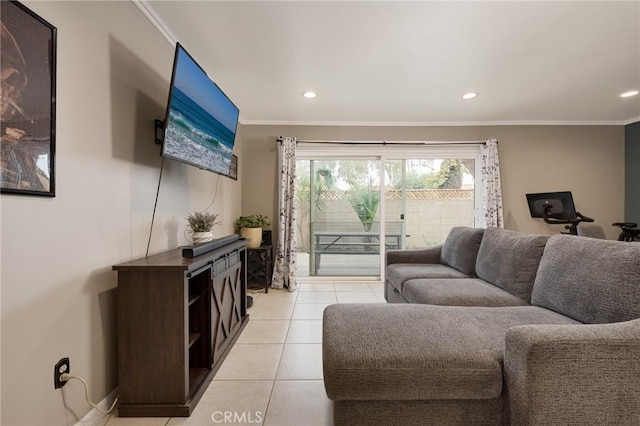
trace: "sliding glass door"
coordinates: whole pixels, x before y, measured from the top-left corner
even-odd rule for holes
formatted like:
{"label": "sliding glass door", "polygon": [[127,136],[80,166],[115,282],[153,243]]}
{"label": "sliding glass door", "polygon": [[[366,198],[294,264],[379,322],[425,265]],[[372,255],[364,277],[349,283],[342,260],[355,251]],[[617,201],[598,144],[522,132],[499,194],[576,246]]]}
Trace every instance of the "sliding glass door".
{"label": "sliding glass door", "polygon": [[[389,249],[424,247],[442,243],[451,228],[460,225],[473,226],[477,223],[481,195],[475,186],[479,149],[475,147],[423,147],[419,150],[385,149],[384,155],[357,156],[351,148],[331,147],[336,155],[328,156],[325,151],[315,155],[299,155],[297,165],[298,231],[297,235],[298,257],[298,276],[311,277],[341,277],[379,279],[384,269],[384,252]],[[366,155],[368,150],[360,148]]]}

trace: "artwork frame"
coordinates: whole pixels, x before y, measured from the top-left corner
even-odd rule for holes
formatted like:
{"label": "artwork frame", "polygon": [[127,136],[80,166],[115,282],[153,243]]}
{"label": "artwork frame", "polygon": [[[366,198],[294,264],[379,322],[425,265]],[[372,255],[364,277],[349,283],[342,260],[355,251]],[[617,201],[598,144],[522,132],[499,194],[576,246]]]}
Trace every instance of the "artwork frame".
{"label": "artwork frame", "polygon": [[0,107],[0,193],[55,197],[56,93],[57,28],[19,2],[13,1],[1,1],[0,22],[0,29],[2,44],[0,63],[2,70],[2,86],[3,98]]}
{"label": "artwork frame", "polygon": [[234,180],[237,180],[238,176],[237,174],[238,170],[238,158],[236,155],[232,155],[232,158],[229,172],[228,177]]}

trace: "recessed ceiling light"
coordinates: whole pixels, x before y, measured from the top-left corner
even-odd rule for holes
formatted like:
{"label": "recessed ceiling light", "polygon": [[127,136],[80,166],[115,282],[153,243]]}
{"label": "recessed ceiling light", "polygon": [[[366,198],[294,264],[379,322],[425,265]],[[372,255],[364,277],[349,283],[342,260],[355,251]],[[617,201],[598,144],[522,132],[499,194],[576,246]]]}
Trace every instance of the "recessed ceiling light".
{"label": "recessed ceiling light", "polygon": [[637,90],[631,90],[633,91],[628,91],[621,94],[620,93],[620,97],[624,98],[628,97],[632,97],[633,96],[638,95],[639,91]]}
{"label": "recessed ceiling light", "polygon": [[303,95],[305,98],[312,99],[318,96],[316,92],[308,91],[306,92],[304,92]]}
{"label": "recessed ceiling light", "polygon": [[471,93],[467,93],[462,96],[462,99],[469,100],[474,98],[477,97],[477,93],[473,92],[469,92]]}

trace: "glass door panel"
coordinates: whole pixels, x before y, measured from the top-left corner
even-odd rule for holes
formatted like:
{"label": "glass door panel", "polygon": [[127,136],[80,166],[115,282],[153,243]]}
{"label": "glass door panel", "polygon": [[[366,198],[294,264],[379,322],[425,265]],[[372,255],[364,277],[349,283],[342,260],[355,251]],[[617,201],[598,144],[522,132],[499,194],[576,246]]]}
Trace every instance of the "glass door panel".
{"label": "glass door panel", "polygon": [[401,243],[402,248],[413,248],[430,246],[443,243],[451,228],[458,225],[475,226],[475,159],[445,158],[443,159],[394,159],[385,161],[385,212],[387,235],[397,230],[402,234]]}
{"label": "glass door panel", "polygon": [[298,276],[313,276],[376,277],[380,275],[380,247],[381,243],[379,211],[380,199],[380,161],[375,159],[320,159],[316,160],[298,160],[297,165],[298,221]]}

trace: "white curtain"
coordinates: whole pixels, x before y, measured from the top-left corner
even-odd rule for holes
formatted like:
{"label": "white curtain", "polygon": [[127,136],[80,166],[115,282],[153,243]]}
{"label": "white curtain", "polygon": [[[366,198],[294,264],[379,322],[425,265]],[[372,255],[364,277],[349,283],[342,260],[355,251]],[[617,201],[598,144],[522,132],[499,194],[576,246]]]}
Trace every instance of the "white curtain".
{"label": "white curtain", "polygon": [[296,224],[296,196],[295,192],[296,164],[296,138],[288,137],[279,137],[278,142],[278,158],[279,180],[278,205],[278,240],[276,248],[275,264],[271,288],[282,288],[286,287],[292,292],[297,290],[296,274],[296,238],[295,234]]}
{"label": "white curtain", "polygon": [[482,162],[481,169],[482,183],[484,187],[485,196],[484,211],[485,227],[491,226],[503,228],[504,224],[499,163],[498,148],[498,141],[494,139],[486,140],[484,145],[481,149]]}

